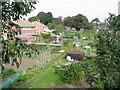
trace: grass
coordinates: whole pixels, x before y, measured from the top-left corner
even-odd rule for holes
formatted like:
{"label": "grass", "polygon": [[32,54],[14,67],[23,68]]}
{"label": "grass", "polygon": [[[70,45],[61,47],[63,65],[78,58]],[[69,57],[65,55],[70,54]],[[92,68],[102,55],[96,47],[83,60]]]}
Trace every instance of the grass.
{"label": "grass", "polygon": [[[55,73],[55,67],[54,69],[55,63],[55,62],[59,64],[59,65],[63,63],[67,62],[65,58],[64,60],[64,57],[67,51],[71,48],[68,48],[66,51],[66,52],[62,53],[58,56],[57,56],[51,61],[47,64],[46,65],[44,68],[45,69],[43,69],[38,72],[36,72],[34,77],[32,77],[25,82],[21,83],[18,87],[17,85],[17,88],[31,88],[29,87],[36,88],[48,88],[57,87],[55,86],[60,85],[64,83],[64,81],[63,83],[60,79],[60,76],[59,75]],[[60,61],[61,59],[61,63]]]}
{"label": "grass", "polygon": [[11,69],[5,68],[4,73],[2,74],[0,74],[0,78],[1,76],[3,79],[8,77],[16,73],[18,73],[22,72],[22,71]]}
{"label": "grass", "polygon": [[[14,87],[18,88],[50,88],[59,86],[65,83],[63,81],[62,82],[59,75],[55,73],[55,67],[54,69],[55,63],[55,62],[59,64],[60,65],[64,63],[69,62],[63,57],[67,54],[65,53],[71,49],[71,46],[70,43],[68,47],[65,47],[61,48],[66,50],[65,52],[60,54],[60,55],[55,56],[55,58],[48,63],[47,62],[46,66],[42,67],[44,68],[39,71],[34,74],[36,75],[32,77],[24,82],[21,83],[17,86]],[[94,37],[93,37],[95,33],[93,32],[95,31],[89,30],[91,31],[77,32],[74,33],[80,33],[81,36],[85,36],[90,38],[90,40],[83,40],[81,37],[78,41],[84,46],[88,44],[86,43],[90,43],[93,42]],[[38,58],[32,57],[30,59],[38,60]],[[91,63],[93,62],[91,61],[87,61]],[[29,58],[27,57],[22,57],[25,58]],[[80,48],[78,49],[82,49],[84,48]],[[61,59],[61,63],[60,61]]]}

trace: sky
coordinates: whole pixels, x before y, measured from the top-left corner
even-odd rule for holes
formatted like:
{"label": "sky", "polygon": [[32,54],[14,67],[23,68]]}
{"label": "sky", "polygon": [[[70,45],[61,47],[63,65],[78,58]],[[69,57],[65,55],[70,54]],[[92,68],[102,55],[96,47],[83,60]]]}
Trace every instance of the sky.
{"label": "sky", "polygon": [[101,22],[103,22],[105,18],[106,18],[110,15],[107,13],[111,13],[117,15],[118,15],[118,3],[120,0],[38,0],[39,2],[36,6],[35,4],[36,9],[29,14],[28,15],[26,18],[28,19],[30,17],[35,16],[40,12],[42,11],[47,13],[48,12],[52,12],[54,18],[55,17],[61,16],[65,17],[70,16],[74,16],[78,14],[82,14],[87,17],[89,21],[90,21],[95,18],[96,18],[96,17],[100,19]]}

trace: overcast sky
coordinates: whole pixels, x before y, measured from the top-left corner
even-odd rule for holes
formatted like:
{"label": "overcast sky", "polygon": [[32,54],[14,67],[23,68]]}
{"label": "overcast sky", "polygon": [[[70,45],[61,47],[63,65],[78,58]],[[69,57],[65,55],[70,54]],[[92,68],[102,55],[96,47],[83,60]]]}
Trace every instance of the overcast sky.
{"label": "overcast sky", "polygon": [[39,0],[39,3],[34,7],[36,7],[36,11],[35,9],[32,13],[28,14],[28,17],[27,18],[32,16],[36,16],[39,12],[43,11],[44,12],[52,12],[52,13],[54,17],[63,16],[63,17],[72,16],[79,14],[81,14],[85,15],[88,19],[90,21],[95,18],[97,17],[101,20],[99,21],[105,21],[103,20],[109,16],[108,12],[109,13],[113,13],[117,15],[118,15],[118,1],[120,1],[120,0]]}

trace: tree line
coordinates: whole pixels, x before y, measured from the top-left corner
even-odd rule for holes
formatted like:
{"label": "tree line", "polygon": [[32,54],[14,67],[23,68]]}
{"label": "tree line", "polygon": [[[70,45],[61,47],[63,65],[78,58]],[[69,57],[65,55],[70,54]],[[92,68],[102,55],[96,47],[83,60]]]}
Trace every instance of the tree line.
{"label": "tree line", "polygon": [[[51,29],[56,29],[57,26],[58,27],[62,27],[67,26],[73,28],[74,28],[79,31],[81,29],[87,30],[87,29],[91,30],[89,29],[93,29],[94,25],[93,23],[96,23],[97,26],[99,21],[100,22],[98,18],[93,19],[90,23],[86,16],[85,16],[81,14],[77,14],[79,15],[65,17],[63,20],[62,17],[54,18],[52,13],[50,12],[44,13],[46,12],[39,12],[36,16],[30,17],[28,20],[31,22],[35,21],[39,21],[44,24],[48,26],[50,30]],[[63,28],[61,29],[59,30],[61,30],[65,29]],[[57,28],[58,29],[60,28]]]}

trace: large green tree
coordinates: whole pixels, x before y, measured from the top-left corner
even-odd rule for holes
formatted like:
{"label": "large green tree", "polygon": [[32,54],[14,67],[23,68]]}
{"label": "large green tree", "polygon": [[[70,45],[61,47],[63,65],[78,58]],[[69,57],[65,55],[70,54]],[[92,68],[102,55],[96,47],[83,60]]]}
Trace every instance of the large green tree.
{"label": "large green tree", "polygon": [[78,15],[70,17],[65,18],[64,21],[64,25],[67,26],[74,28],[76,28],[78,30],[82,29],[80,28],[88,29],[89,27],[89,22],[86,16],[81,15],[83,14],[78,14]]}
{"label": "large green tree", "polygon": [[[37,49],[35,49],[35,47],[27,45],[22,41],[19,39],[15,37],[14,36],[18,34],[19,32],[20,34],[20,27],[12,22],[12,20],[17,20],[21,18],[22,18],[22,16],[26,15],[31,12],[31,11],[35,9],[34,5],[38,3],[37,2],[36,0],[19,0],[19,2],[16,0],[11,1],[5,0],[7,1],[1,2],[2,10],[2,21],[1,19],[2,27],[1,29],[2,31],[0,38],[1,45],[2,49],[0,49],[1,51],[0,50],[1,55],[0,60],[0,64],[2,67],[2,71],[4,68],[3,64],[10,63],[11,61],[13,66],[15,63],[18,68],[21,62],[20,61],[22,57],[22,55],[26,55],[31,56],[34,51],[37,51]],[[15,32],[12,28],[14,25],[17,29]],[[5,33],[7,35],[7,39],[4,38]]]}
{"label": "large green tree", "polygon": [[[40,22],[46,25],[49,23],[51,23],[53,19],[53,16],[51,12],[46,12],[48,13],[43,12],[39,12],[36,17],[40,20]],[[31,16],[31,18],[32,18],[32,17]]]}
{"label": "large green tree", "polygon": [[97,37],[96,41],[97,41],[96,47],[97,51],[97,55],[96,59],[95,64],[97,68],[96,69],[97,72],[93,72],[91,73],[95,73],[90,75],[88,80],[90,84],[94,87],[101,88],[119,88],[120,86],[120,68],[119,70],[120,66],[120,35],[118,31],[120,30],[119,27],[120,29],[120,16],[117,16],[113,14],[109,14],[111,15],[106,19],[106,22],[108,22],[109,28],[109,30],[112,30],[112,32],[104,30],[99,31],[98,35],[97,33]]}
{"label": "large green tree", "polygon": [[113,30],[116,31],[120,31],[120,15],[117,16],[114,14],[109,13],[109,17],[105,20],[108,25],[109,29],[113,31]]}
{"label": "large green tree", "polygon": [[51,12],[47,12],[49,13],[46,13],[44,19],[43,17],[43,22],[46,26],[47,24],[52,22],[53,16]]}
{"label": "large green tree", "polygon": [[46,13],[44,12],[40,12],[37,14],[37,18],[41,21],[39,22],[44,23],[43,20],[45,16]]}
{"label": "large green tree", "polygon": [[69,16],[65,18],[64,21],[64,25],[67,26],[71,27],[75,27],[74,22],[74,18]]}

